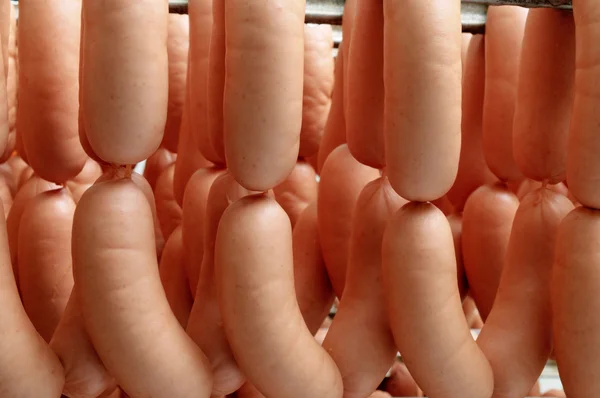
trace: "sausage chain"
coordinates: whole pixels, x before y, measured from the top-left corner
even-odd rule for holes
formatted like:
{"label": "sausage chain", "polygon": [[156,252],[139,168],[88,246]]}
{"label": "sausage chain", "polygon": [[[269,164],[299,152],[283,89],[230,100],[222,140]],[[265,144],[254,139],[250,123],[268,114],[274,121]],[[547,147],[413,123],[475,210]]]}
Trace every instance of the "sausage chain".
{"label": "sausage chain", "polygon": [[592,44],[600,40],[600,4],[592,0],[575,0],[573,4],[576,41],[574,91],[574,101],[566,154],[566,178],[570,192],[583,207],[577,208],[565,218],[558,231],[555,266],[552,286],[553,324],[556,359],[567,396],[576,398],[595,394],[600,388],[599,380],[589,370],[600,366],[597,357],[600,341],[598,334],[600,330],[600,319],[597,314],[600,302],[595,291],[599,279],[598,267],[600,263],[595,244],[600,238],[600,198],[597,181],[600,174],[600,165],[595,154],[600,148],[597,132],[600,119],[596,110],[600,91],[600,50]]}
{"label": "sausage chain", "polygon": [[[461,146],[461,91],[462,73],[461,58],[460,1],[435,1],[425,2],[414,0],[401,2],[386,0],[384,4],[384,124],[386,173],[392,186],[400,196],[411,201],[400,209],[390,220],[384,235],[382,248],[383,278],[391,330],[396,344],[411,374],[429,397],[491,397],[494,379],[490,365],[472,338],[462,311],[461,298],[457,283],[457,268],[452,230],[443,212],[429,202],[443,197],[451,188],[457,176]],[[441,340],[436,337],[443,329],[445,338]],[[426,297],[424,300],[414,301],[410,297]],[[398,30],[396,26],[403,26],[407,30]],[[421,34],[424,27],[428,35]],[[405,54],[417,54],[409,58]]]}
{"label": "sausage chain", "polygon": [[[0,221],[0,397],[194,397],[198,396],[363,398],[386,395],[377,389],[391,367],[388,393],[449,397],[503,398],[530,395],[547,360],[554,352],[568,397],[591,397],[600,390],[594,370],[600,367],[596,288],[600,282],[596,245],[600,238],[598,106],[600,95],[600,7],[595,0],[574,0],[573,12],[546,8],[493,7],[488,11],[486,36],[465,34],[464,13],[504,1],[488,0],[464,7],[459,0],[351,0],[335,3],[338,15],[328,21],[312,0],[189,0],[189,16],[169,14],[168,0],[22,0],[18,28],[12,7],[0,7],[0,151],[0,209],[7,217]],[[473,300],[484,323],[477,341],[472,340],[463,299]],[[336,34],[330,26],[306,24],[306,20],[341,23],[342,8],[345,15],[339,57],[331,57]],[[339,307],[321,346],[315,337],[337,295]],[[147,159],[144,176],[132,171],[133,165]],[[394,363],[399,350],[405,363]]]}

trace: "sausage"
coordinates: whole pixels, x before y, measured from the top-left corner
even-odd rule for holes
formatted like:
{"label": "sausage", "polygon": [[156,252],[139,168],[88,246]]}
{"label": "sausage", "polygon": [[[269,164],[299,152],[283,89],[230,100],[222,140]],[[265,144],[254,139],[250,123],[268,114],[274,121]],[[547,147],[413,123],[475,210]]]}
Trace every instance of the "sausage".
{"label": "sausage", "polygon": [[306,158],[317,155],[329,114],[334,81],[334,61],[332,57],[333,45],[333,33],[330,25],[320,25],[306,24],[304,28],[304,72],[303,95],[302,125],[300,135],[299,155]]}
{"label": "sausage", "polygon": [[[73,227],[73,266],[86,330],[103,363],[116,380],[118,385],[130,396],[175,396],[180,397],[209,396],[212,382],[206,358],[184,331],[171,311],[161,283],[156,258],[152,209],[146,196],[132,180],[125,178],[99,182],[87,191],[77,206]],[[167,358],[177,358],[174,362]],[[108,332],[105,325],[111,326]]]}
{"label": "sausage", "polygon": [[145,177],[154,192],[157,179],[158,179],[160,174],[169,166],[175,163],[177,155],[164,148],[159,148],[147,161],[144,169],[143,176]]}
{"label": "sausage", "polygon": [[[10,129],[10,123],[8,109],[8,100],[7,79],[2,79],[1,77],[5,76],[5,72],[2,68],[0,71],[0,154],[4,154],[5,151],[8,144],[8,137]],[[0,68],[3,67],[2,62],[0,62]]]}
{"label": "sausage", "polygon": [[299,307],[305,322],[311,334],[315,335],[329,313],[335,297],[323,258],[318,228],[318,219],[317,204],[313,201],[300,215],[293,229],[294,286]]}
{"label": "sausage", "polygon": [[484,98],[485,74],[485,47],[483,35],[474,35],[470,41],[467,56],[463,84],[462,113],[461,129],[462,133],[460,159],[457,176],[454,184],[446,195],[457,211],[462,211],[465,203],[470,194],[483,184],[495,182],[496,178],[487,167],[482,148],[482,109]]}
{"label": "sausage", "polygon": [[600,208],[600,193],[597,187],[597,182],[600,178],[600,165],[597,154],[600,149],[600,140],[595,132],[600,120],[596,110],[597,105],[600,94],[600,70],[597,65],[600,65],[600,51],[595,44],[598,40],[600,33],[597,28],[600,17],[600,4],[592,0],[578,0],[573,7],[573,13],[575,21],[577,46],[576,56],[575,96],[571,120],[571,126],[568,139],[567,152],[567,178],[569,190],[578,202],[587,207]]}
{"label": "sausage", "polygon": [[8,239],[8,243],[10,251],[10,259],[13,266],[13,272],[18,285],[19,278],[18,267],[18,244],[19,230],[22,216],[29,201],[42,192],[58,189],[61,187],[37,177],[33,177],[22,186],[15,197],[9,214],[6,220],[6,224]]}
{"label": "sausage", "polygon": [[[353,212],[349,259],[345,286],[336,315],[324,341],[323,346],[336,362],[344,381],[344,397],[353,398],[365,397],[377,388],[394,362],[397,352],[386,311],[381,272],[381,250],[384,231],[390,218],[407,201],[395,193],[386,178],[382,177],[370,183],[362,190]],[[355,33],[359,32],[357,23]]]}
{"label": "sausage", "polygon": [[600,353],[600,319],[597,314],[600,310],[600,300],[597,294],[597,287],[600,282],[600,259],[596,244],[600,238],[600,211],[579,206],[567,216],[560,225],[556,240],[556,256],[553,271],[551,292],[554,351],[564,390],[568,398],[588,397],[600,390],[600,383],[596,370],[600,366],[598,354]]}
{"label": "sausage", "polygon": [[45,341],[49,342],[66,307],[73,285],[73,280],[71,256],[71,233],[75,204],[66,189],[57,189],[40,193],[27,202],[21,217],[18,234],[18,248],[19,288],[24,308],[33,325]]}
{"label": "sausage", "polygon": [[[344,112],[344,93],[343,78],[344,66],[343,53],[339,52],[336,59],[334,77],[334,85],[330,109],[319,149],[317,161],[318,165],[317,172],[320,173],[324,164],[330,153],[334,151],[339,146],[346,143],[346,128]],[[346,6],[350,3],[346,1]]]}
{"label": "sausage", "polygon": [[516,6],[503,6],[488,8],[485,38],[485,94],[483,104],[483,120],[482,139],[483,151],[487,164],[492,172],[502,181],[517,181],[521,179],[522,175],[515,161],[513,153],[513,125],[517,96],[517,88],[522,44],[528,11],[524,8]]}
{"label": "sausage", "polygon": [[[340,65],[343,69],[343,78],[339,80],[343,86],[342,92],[346,93],[348,92],[349,80],[348,73],[349,59],[349,53],[353,30],[356,17],[357,0],[349,0],[344,2],[343,20],[342,27],[342,34],[341,51],[337,53],[340,54],[348,61]],[[343,110],[345,119],[347,119],[348,101],[348,97],[343,95]]]}
{"label": "sausage", "polygon": [[245,377],[240,370],[233,355],[223,329],[223,319],[219,307],[217,292],[217,283],[215,279],[215,241],[219,224],[223,213],[230,203],[242,197],[246,196],[249,192],[238,184],[230,173],[224,173],[218,177],[211,186],[206,205],[203,240],[204,250],[198,283],[195,293],[195,299],[187,329],[187,333],[207,356],[212,366],[214,382],[212,396],[218,397],[230,394],[240,388],[245,381]]}
{"label": "sausage", "polygon": [[84,327],[80,304],[77,295],[75,286],[71,293],[68,303],[49,344],[60,360],[64,368],[65,376],[65,384],[62,393],[67,397],[90,398],[106,396],[102,393],[110,392],[116,389],[115,380],[108,372],[98,356]]}
{"label": "sausage", "polygon": [[452,231],[455,254],[457,265],[457,281],[461,300],[464,301],[469,289],[464,263],[462,251],[462,227],[463,223],[461,215],[455,213],[447,216],[448,221]]}
{"label": "sausage", "polygon": [[20,300],[12,269],[5,222],[3,217],[0,217],[0,300],[2,307],[0,326],[0,353],[0,395],[8,397],[27,397],[54,398],[60,396],[64,383],[64,374],[63,369],[58,359],[39,335],[29,320]]}
{"label": "sausage", "polygon": [[168,35],[167,46],[169,66],[168,65],[169,77],[167,114],[163,138],[161,146],[172,152],[177,152],[183,106],[186,97],[188,93],[186,85],[186,81],[188,65],[189,41],[190,30],[188,15],[169,14],[168,25]]}
{"label": "sausage", "polygon": [[6,73],[8,70],[8,54],[9,40],[11,20],[11,12],[12,6],[10,2],[6,1],[0,7],[0,34],[1,46],[2,57],[5,76],[4,76],[6,81],[7,77]]}
{"label": "sausage", "polygon": [[[460,1],[433,0],[425,2],[418,0],[397,1],[384,0],[384,73],[385,95],[384,127],[387,173],[391,184],[399,195],[411,201],[430,201],[444,196],[452,186],[457,175],[461,145],[461,82],[462,78],[461,47]],[[431,116],[435,109],[435,117]]]}
{"label": "sausage", "polygon": [[346,118],[346,133],[348,145],[352,154],[359,162],[375,168],[383,168],[385,164],[385,148],[383,124],[384,115],[383,48],[384,33],[382,27],[384,22],[383,7],[383,1],[361,0],[356,0],[356,13],[353,25],[352,39],[349,54],[347,72],[348,83],[346,87],[345,95],[347,99]]}
{"label": "sausage", "polygon": [[534,395],[528,394],[540,376],[552,349],[552,329],[550,287],[557,231],[562,220],[574,207],[569,199],[546,188],[541,188],[530,193],[522,200],[515,216],[499,288],[493,307],[476,341],[488,359],[494,372],[494,395],[500,397]]}
{"label": "sausage", "polygon": [[462,250],[465,270],[470,290],[470,294],[473,298],[484,322],[485,322],[492,308],[503,269],[513,222],[519,203],[519,199],[502,184],[481,186],[468,199],[463,213]]}
{"label": "sausage", "polygon": [[280,205],[285,210],[289,217],[293,228],[298,218],[305,208],[311,203],[317,200],[318,187],[315,170],[308,163],[299,161],[295,166],[290,175],[280,184],[273,189],[276,199]]}
{"label": "sausage", "polygon": [[189,99],[184,105],[178,147],[178,155],[175,162],[174,187],[175,198],[180,206],[182,206],[184,193],[189,180],[196,170],[212,166],[210,162],[204,158],[198,149],[191,131],[190,120],[191,113]]}
{"label": "sausage", "polygon": [[[63,183],[77,175],[84,166],[87,156],[81,145],[78,133],[79,92],[78,81],[82,1],[78,0],[62,0],[60,1],[32,1],[20,4],[19,9],[18,40],[19,75],[17,126],[25,147],[29,164],[41,178],[57,183]],[[101,118],[106,119],[106,113]]]}
{"label": "sausage", "polygon": [[83,88],[82,105],[84,114],[85,132],[93,151],[105,162],[120,165],[136,164],[154,153],[162,141],[167,112],[169,79],[167,46],[168,26],[168,6],[166,0],[146,0],[133,3],[127,0],[102,1],[84,0],[85,31]]}
{"label": "sausage", "polygon": [[157,181],[154,193],[156,206],[156,213],[164,239],[167,240],[176,227],[180,225],[182,221],[182,209],[174,198],[173,185],[175,166],[173,163],[162,172]]}
{"label": "sausage", "polygon": [[9,83],[8,79],[9,69],[9,53],[8,49],[9,43],[9,37],[12,23],[11,18],[11,12],[12,6],[10,2],[6,1],[0,5],[0,53],[1,57],[0,62],[2,63],[0,73],[0,77],[3,77],[3,81],[0,84],[0,153],[3,162],[10,156],[6,154],[9,143],[8,144],[10,130],[9,101],[12,93],[9,90]]}
{"label": "sausage", "polygon": [[170,235],[166,241],[159,265],[159,271],[161,282],[171,309],[181,326],[186,329],[193,302],[193,298],[188,288],[188,284],[186,272],[184,265],[182,231],[181,226],[177,226]]}
{"label": "sausage", "polygon": [[215,265],[218,297],[226,335],[239,366],[250,382],[266,397],[342,397],[342,380],[336,365],[326,351],[317,343],[304,323],[294,291],[292,241],[292,228],[286,213],[274,200],[265,195],[251,195],[243,198],[229,206],[222,216],[217,233],[215,247]]}
{"label": "sausage", "polygon": [[266,191],[281,183],[291,172],[297,160],[302,119],[302,108],[305,1],[271,0],[255,6],[245,0],[230,0],[225,3],[226,54],[225,59],[226,75],[223,102],[225,153],[229,171],[244,188],[256,191]]}
{"label": "sausage", "polygon": [[82,1],[81,23],[80,38],[79,67],[79,100],[78,127],[79,139],[83,149],[89,157],[102,164],[106,164],[94,151],[89,142],[85,129],[85,112],[84,108],[81,104],[83,103],[84,87],[84,79],[85,69],[84,65],[85,57],[85,46],[86,42],[85,37],[86,26],[85,15],[85,8],[86,2]]}
{"label": "sausage", "polygon": [[209,141],[213,151],[217,156],[220,164],[224,164],[226,159],[224,137],[224,92],[226,77],[226,35],[225,4],[225,0],[214,0],[212,10],[213,19],[208,61],[208,87],[207,111],[208,129]]}
{"label": "sausage", "polygon": [[341,297],[344,289],[349,250],[352,220],[352,213],[361,191],[369,182],[379,177],[378,170],[371,168],[360,163],[353,158],[347,145],[341,145],[330,154],[321,171],[318,192],[318,227],[324,259],[331,282],[337,297]]}
{"label": "sausage", "polygon": [[494,384],[492,370],[487,360],[472,338],[463,314],[457,282],[456,265],[452,233],[448,222],[443,213],[432,204],[424,203],[409,203],[396,213],[390,221],[384,235],[382,247],[383,269],[382,276],[391,328],[397,346],[408,369],[417,383],[429,397],[491,397]]}
{"label": "sausage", "polygon": [[16,38],[17,34],[16,11],[15,6],[10,4],[10,34],[8,38],[8,46],[7,63],[5,71],[7,75],[6,88],[7,92],[8,120],[9,127],[6,147],[0,159],[3,162],[8,159],[16,148],[16,142],[17,138],[16,129],[17,95],[18,78],[17,61],[17,53]]}
{"label": "sausage", "polygon": [[544,9],[530,11],[527,19],[518,81],[517,102],[514,116],[513,147],[515,160],[522,173],[529,178],[554,184],[566,179],[566,150],[574,96],[575,52],[575,26],[572,16],[559,10]]}
{"label": "sausage", "polygon": [[[188,11],[190,23],[190,55],[189,76],[190,82],[188,86],[190,98],[191,114],[191,130],[198,148],[204,157],[214,164],[224,164],[224,153],[217,154],[211,145],[208,127],[208,86],[209,56],[213,24],[213,0],[188,0]],[[221,89],[222,93],[224,86],[224,80]]]}
{"label": "sausage", "polygon": [[195,297],[202,262],[204,253],[204,231],[206,219],[206,207],[210,189],[214,182],[224,171],[217,168],[201,168],[192,175],[191,177],[183,199],[182,214],[182,231],[185,268],[191,294]]}

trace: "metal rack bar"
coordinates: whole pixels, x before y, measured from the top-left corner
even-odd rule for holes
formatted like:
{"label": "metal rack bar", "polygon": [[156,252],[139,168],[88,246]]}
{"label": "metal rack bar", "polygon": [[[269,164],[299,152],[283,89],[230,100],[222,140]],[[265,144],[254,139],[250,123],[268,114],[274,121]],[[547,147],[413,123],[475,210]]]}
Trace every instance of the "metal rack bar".
{"label": "metal rack bar", "polygon": [[[572,10],[572,0],[462,0],[462,24],[463,32],[467,32],[476,34],[485,32],[485,28],[488,6],[508,5],[519,6],[529,8],[537,8],[541,7],[568,10]],[[345,0],[306,0],[306,16],[305,20],[307,23],[328,24],[339,26],[342,24]],[[188,11],[188,0],[169,0],[170,13],[186,14]],[[341,40],[341,35],[336,33],[336,37],[335,44],[338,45]],[[18,5],[18,0],[11,0],[12,3]]]}

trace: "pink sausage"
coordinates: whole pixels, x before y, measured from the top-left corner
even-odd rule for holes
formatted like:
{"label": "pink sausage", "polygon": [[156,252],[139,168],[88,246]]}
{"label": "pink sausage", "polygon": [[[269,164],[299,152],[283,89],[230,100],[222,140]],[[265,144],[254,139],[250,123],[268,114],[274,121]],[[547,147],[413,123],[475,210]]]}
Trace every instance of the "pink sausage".
{"label": "pink sausage", "polygon": [[384,0],[384,82],[385,86],[384,117],[387,174],[391,184],[399,195],[411,201],[430,201],[444,196],[452,186],[457,175],[461,145],[461,82],[462,78],[460,4],[459,0],[403,0]]}
{"label": "pink sausage", "polygon": [[304,22],[305,12],[304,1],[286,0],[269,0],[254,6],[246,0],[230,0],[225,3],[226,54],[225,59],[226,74],[223,104],[225,151],[228,168],[239,183],[249,190],[265,191],[274,187],[284,180],[292,170],[297,160],[302,117],[303,69],[304,51]]}

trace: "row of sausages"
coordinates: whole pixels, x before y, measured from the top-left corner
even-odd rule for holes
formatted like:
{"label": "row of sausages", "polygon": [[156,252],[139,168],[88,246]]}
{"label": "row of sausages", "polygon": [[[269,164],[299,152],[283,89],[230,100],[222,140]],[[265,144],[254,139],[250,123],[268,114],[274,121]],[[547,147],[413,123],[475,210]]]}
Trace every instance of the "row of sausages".
{"label": "row of sausages", "polygon": [[[21,2],[18,29],[8,5],[0,12],[4,81],[0,127],[6,226],[0,226],[1,288],[0,397],[96,397],[122,393],[132,397],[243,396],[290,397],[368,397],[377,389],[400,351],[409,373],[404,380],[432,397],[523,397],[531,391],[549,356],[555,355],[568,397],[589,397],[599,390],[593,371],[597,368],[596,255],[600,201],[595,184],[600,167],[595,155],[600,51],[593,43],[600,38],[600,5],[592,0],[576,0],[573,15],[554,10],[490,9],[486,37],[461,35],[459,0],[346,1],[344,39],[333,69],[331,27],[304,25],[303,1],[190,0],[188,16],[168,15],[167,0],[121,1],[39,0]],[[461,305],[467,294],[473,298],[485,324],[474,342]],[[322,345],[313,338],[337,295],[341,302]],[[132,166],[148,158],[144,176],[132,172]]]}

